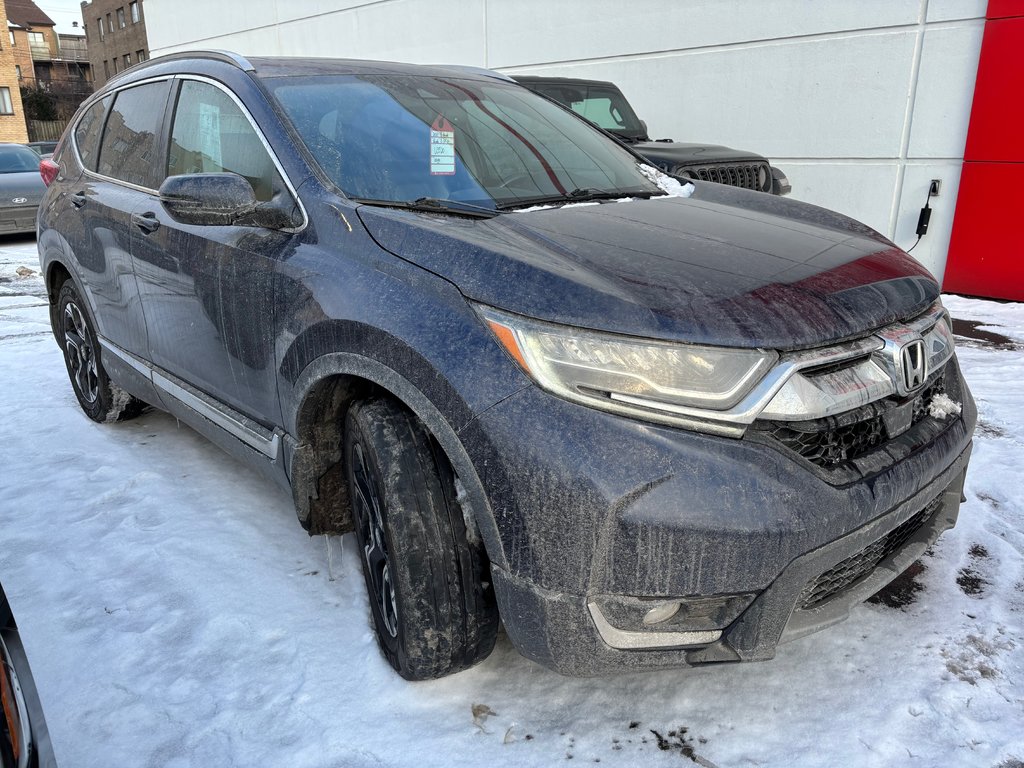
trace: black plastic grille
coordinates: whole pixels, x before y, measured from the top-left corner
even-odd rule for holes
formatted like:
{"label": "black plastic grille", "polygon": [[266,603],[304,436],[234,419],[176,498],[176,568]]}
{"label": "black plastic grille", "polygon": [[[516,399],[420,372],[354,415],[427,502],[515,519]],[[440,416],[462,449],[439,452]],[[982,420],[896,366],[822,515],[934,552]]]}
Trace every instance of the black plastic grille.
{"label": "black plastic grille", "polygon": [[898,552],[915,533],[934,515],[941,505],[941,497],[933,501],[921,511],[882,537],[850,557],[842,561],[823,573],[807,586],[798,600],[797,609],[804,610],[814,608],[838,596],[870,574],[880,563]]}
{"label": "black plastic grille", "polygon": [[757,191],[767,191],[771,176],[767,165],[760,163],[736,163],[732,164],[720,164],[712,166],[695,166],[684,169],[700,180],[740,187]]}
{"label": "black plastic grille", "polygon": [[[890,433],[886,415],[906,406],[908,401],[889,398],[840,416],[803,422],[774,422],[767,425],[764,429],[782,444],[818,466],[831,467],[859,458],[899,435]],[[945,391],[943,375],[940,375],[912,400],[910,426],[914,426],[928,416],[928,410],[934,396]]]}

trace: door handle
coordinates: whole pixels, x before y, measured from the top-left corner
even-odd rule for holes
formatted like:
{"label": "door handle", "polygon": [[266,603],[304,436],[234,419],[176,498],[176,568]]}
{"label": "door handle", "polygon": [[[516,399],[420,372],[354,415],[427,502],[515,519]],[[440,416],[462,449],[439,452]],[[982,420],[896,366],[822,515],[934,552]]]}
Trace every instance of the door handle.
{"label": "door handle", "polygon": [[73,205],[76,208],[80,208],[84,206],[87,201],[87,197],[84,192],[78,192],[70,196],[72,206]]}
{"label": "door handle", "polygon": [[160,227],[160,222],[152,212],[147,212],[143,214],[131,214],[131,222],[143,231],[147,233],[152,233]]}

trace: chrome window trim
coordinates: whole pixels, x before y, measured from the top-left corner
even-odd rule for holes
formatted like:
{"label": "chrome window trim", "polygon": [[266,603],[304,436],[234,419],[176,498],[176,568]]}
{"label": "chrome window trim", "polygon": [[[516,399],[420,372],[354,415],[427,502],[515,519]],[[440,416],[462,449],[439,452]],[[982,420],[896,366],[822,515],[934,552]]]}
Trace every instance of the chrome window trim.
{"label": "chrome window trim", "polygon": [[[293,184],[267,140],[264,134],[246,107],[234,93],[222,83],[206,76],[187,74],[168,74],[128,83],[101,94],[82,109],[82,116],[96,103],[109,96],[114,96],[114,102],[121,91],[151,83],[172,80],[190,80],[207,83],[224,92],[236,104],[251,126],[270,157],[274,166],[302,214],[302,224],[296,227],[283,228],[278,231],[296,234],[305,230],[309,223],[309,217],[305,207]],[[76,130],[81,117],[72,124],[71,135],[71,144],[77,161],[85,176],[98,180],[112,183],[158,197],[159,191],[89,170],[82,161],[77,143]]]}
{"label": "chrome window trim", "polygon": [[281,445],[279,433],[265,428],[226,405],[192,387],[182,380],[124,349],[105,338],[99,337],[101,347],[141,374],[159,390],[215,424],[247,445],[272,460],[278,459]]}

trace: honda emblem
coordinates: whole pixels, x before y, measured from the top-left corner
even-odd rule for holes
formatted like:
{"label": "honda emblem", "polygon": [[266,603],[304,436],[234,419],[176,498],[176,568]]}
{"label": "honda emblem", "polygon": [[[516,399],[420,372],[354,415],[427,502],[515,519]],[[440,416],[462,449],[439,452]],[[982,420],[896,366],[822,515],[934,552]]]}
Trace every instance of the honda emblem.
{"label": "honda emblem", "polygon": [[923,340],[918,339],[905,344],[900,351],[900,359],[904,386],[907,392],[917,389],[925,382],[927,375],[927,362],[925,352],[925,345]]}

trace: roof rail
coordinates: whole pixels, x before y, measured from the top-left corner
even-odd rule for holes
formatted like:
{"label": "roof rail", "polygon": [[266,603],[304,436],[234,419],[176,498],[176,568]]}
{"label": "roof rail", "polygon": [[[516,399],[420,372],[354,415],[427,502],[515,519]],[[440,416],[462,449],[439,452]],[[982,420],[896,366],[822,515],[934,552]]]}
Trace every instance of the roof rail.
{"label": "roof rail", "polygon": [[510,82],[516,82],[509,76],[495,70],[480,67],[464,65],[458,65],[440,64],[435,66],[441,68],[469,73]]}
{"label": "roof rail", "polygon": [[138,72],[153,65],[173,60],[201,58],[221,61],[235,66],[245,71],[254,71],[255,67],[244,57],[234,52],[222,50],[191,50],[174,52],[156,57],[143,62],[137,63],[108,79],[107,83],[113,82],[122,79],[125,74]]}

